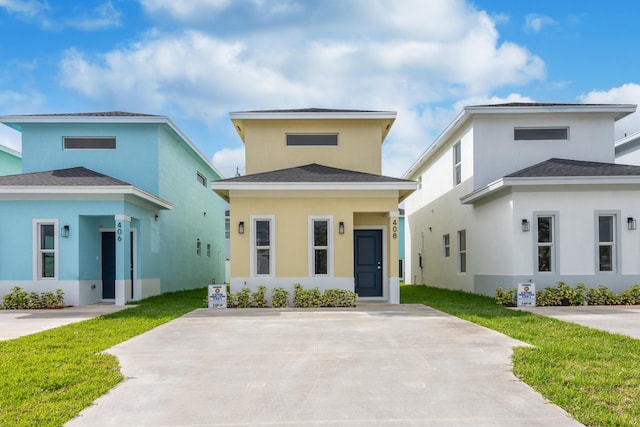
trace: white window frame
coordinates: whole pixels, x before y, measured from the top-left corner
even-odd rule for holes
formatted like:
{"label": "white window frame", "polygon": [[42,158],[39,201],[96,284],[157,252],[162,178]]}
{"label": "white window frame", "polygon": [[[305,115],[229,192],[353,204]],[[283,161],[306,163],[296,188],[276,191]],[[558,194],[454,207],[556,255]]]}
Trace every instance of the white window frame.
{"label": "white window frame", "polygon": [[450,235],[451,234],[447,233],[442,236],[443,250],[443,258],[450,258],[451,248],[451,240]]}
{"label": "white window frame", "polygon": [[[458,274],[466,274],[467,270],[468,263],[467,254],[467,236],[466,229],[457,231],[458,255]],[[464,250],[462,243],[462,237],[464,234]],[[462,261],[464,257],[464,270],[462,267],[463,262]]]}
{"label": "white window frame", "polygon": [[[557,234],[558,224],[556,213],[539,212],[534,214],[535,222],[534,242],[536,250],[534,256],[534,267],[537,274],[553,274],[557,272],[557,258],[556,254],[557,250],[557,240],[558,232]],[[551,236],[551,242],[539,242],[539,218],[551,218],[550,224],[551,228],[550,232]],[[539,252],[541,247],[550,247],[550,263],[551,263],[549,271],[544,271],[539,269]]]}
{"label": "white window frame", "polygon": [[462,180],[462,173],[461,166],[462,160],[461,141],[459,141],[453,145],[452,149],[453,167],[453,178],[454,186],[461,184]]}
{"label": "white window frame", "polygon": [[[58,280],[59,274],[59,228],[57,219],[35,219],[32,221],[33,251],[33,279],[39,281],[43,281]],[[54,232],[54,250],[42,250],[40,245],[41,241],[41,225],[52,225]],[[54,277],[42,277],[42,265],[41,258],[43,253],[54,253]]]}
{"label": "white window frame", "polygon": [[[620,218],[619,212],[605,211],[597,211],[595,214],[595,232],[594,236],[595,246],[595,271],[599,274],[615,274],[619,269],[618,263],[619,259],[619,255],[618,250],[620,238],[619,218]],[[599,219],[602,217],[611,217],[613,221],[612,240],[611,242],[601,242],[599,234]],[[611,247],[611,270],[600,270],[600,248],[605,246]]]}
{"label": "white window frame", "polygon": [[[275,277],[276,275],[275,263],[276,255],[275,215],[252,215],[250,218],[250,236],[251,240],[250,247],[250,271],[251,277]],[[256,221],[269,221],[269,246],[256,246]],[[257,251],[260,249],[269,249],[269,274],[257,274]]]}
{"label": "white window frame", "polygon": [[[333,236],[334,232],[333,225],[333,216],[329,215],[314,215],[308,217],[308,241],[309,245],[308,258],[308,267],[309,277],[333,277],[334,273],[333,268]],[[327,246],[315,246],[314,225],[314,221],[327,221]],[[316,274],[315,269],[315,249],[326,250],[327,252],[327,274]]]}

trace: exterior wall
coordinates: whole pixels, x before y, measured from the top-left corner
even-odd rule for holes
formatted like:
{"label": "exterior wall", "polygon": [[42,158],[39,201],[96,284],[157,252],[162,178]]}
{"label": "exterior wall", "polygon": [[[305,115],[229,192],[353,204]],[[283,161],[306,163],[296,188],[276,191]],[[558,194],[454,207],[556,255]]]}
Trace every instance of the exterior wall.
{"label": "exterior wall", "polygon": [[[398,240],[391,235],[395,219],[397,227],[397,192],[385,192],[375,197],[365,197],[354,192],[327,194],[320,197],[310,197],[303,192],[290,191],[273,194],[250,192],[238,192],[230,196],[231,250],[231,290],[236,292],[244,285],[251,287],[261,285],[291,289],[293,284],[300,283],[306,287],[354,289],[354,268],[353,261],[354,245],[353,236],[355,228],[371,228],[382,229],[386,239],[383,243],[386,259],[383,266],[384,275],[383,300],[397,299],[398,275]],[[275,274],[271,277],[251,277],[250,265],[252,216],[272,216],[274,220],[275,246]],[[332,219],[332,232],[333,247],[329,256],[333,263],[333,274],[328,277],[317,277],[310,273],[310,261],[309,222],[311,216],[324,216]],[[244,234],[238,234],[238,224],[242,220],[245,225]],[[338,234],[339,222],[344,222],[345,234]]]}
{"label": "exterior wall", "polygon": [[[161,131],[159,142],[159,168],[162,172],[159,177],[159,197],[173,202],[173,209],[160,212],[159,225],[159,232],[161,239],[155,250],[159,252],[162,260],[161,271],[162,282],[161,286],[162,292],[201,287],[214,282],[223,283],[225,278],[225,256],[224,215],[226,206],[223,200],[210,190],[208,181],[221,179],[209,166],[190,152],[169,133]],[[204,186],[197,181],[197,172],[206,177],[207,182]],[[196,244],[199,238],[201,243],[201,255],[196,254]],[[211,245],[211,253],[207,255],[207,245]]]}
{"label": "exterior wall", "polygon": [[[44,124],[24,123],[22,127],[23,173],[27,173],[69,168],[81,166],[127,182],[154,195],[159,195],[159,184],[158,177],[160,173],[158,157],[158,124],[116,124],[48,123]],[[63,150],[63,136],[116,136],[116,150]]]}
{"label": "exterior wall", "polygon": [[0,176],[17,174],[21,173],[22,167],[22,163],[20,155],[15,151],[1,145],[0,146]]}
{"label": "exterior wall", "polygon": [[[371,120],[335,120],[246,120],[245,125],[245,140],[246,174],[252,174],[294,167],[312,163],[317,163],[327,166],[381,175],[381,156],[382,134],[381,129]],[[338,146],[306,147],[302,146],[286,147],[286,133],[338,133]]]}
{"label": "exterior wall", "polygon": [[[0,205],[0,295],[7,293],[13,286],[19,286],[29,291],[54,291],[59,288],[64,291],[66,305],[85,305],[99,302],[102,297],[102,265],[101,230],[115,230],[114,214],[124,214],[132,217],[132,228],[136,232],[135,254],[136,262],[134,282],[135,296],[150,292],[143,287],[145,282],[159,280],[158,266],[162,264],[157,255],[150,253],[148,242],[152,240],[155,211],[133,204],[120,201],[42,200],[1,200]],[[33,222],[36,218],[57,221],[57,257],[58,267],[56,279],[38,279],[34,269],[34,249],[35,239]],[[65,225],[70,225],[69,237],[60,237],[60,229]]]}
{"label": "exterior wall", "polygon": [[[501,177],[551,158],[556,158],[613,163],[615,159],[614,150],[614,121],[610,114],[569,114],[556,113],[552,114],[532,114],[478,115],[473,118],[473,126],[475,139],[474,158],[474,189],[480,188]],[[514,127],[552,127],[555,126],[569,126],[569,139],[562,141],[558,140],[546,141],[514,141],[513,131]]]}

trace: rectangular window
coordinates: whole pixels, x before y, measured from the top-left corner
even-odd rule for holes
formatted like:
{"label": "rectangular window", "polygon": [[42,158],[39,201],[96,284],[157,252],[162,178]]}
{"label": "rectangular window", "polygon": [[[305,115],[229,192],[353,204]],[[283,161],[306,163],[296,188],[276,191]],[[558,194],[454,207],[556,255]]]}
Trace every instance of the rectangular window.
{"label": "rectangular window", "polygon": [[548,128],[548,127],[541,128],[534,127],[536,128],[514,128],[514,140],[567,140],[569,128],[565,127]]}
{"label": "rectangular window", "polygon": [[262,217],[258,218],[253,218],[252,237],[252,259],[253,275],[258,276],[270,276],[274,274],[274,261],[275,257],[274,250],[275,245],[274,238],[274,221],[272,217],[267,218]]}
{"label": "rectangular window", "polygon": [[57,226],[55,222],[40,222],[36,224],[37,241],[36,246],[37,250],[36,263],[37,279],[55,279],[57,276],[57,235],[56,230]]}
{"label": "rectangular window", "polygon": [[449,258],[450,256],[450,236],[449,234],[445,234],[444,236],[443,234],[443,255],[445,258]]}
{"label": "rectangular window", "polygon": [[457,185],[461,183],[461,143],[459,142],[453,146],[453,164],[454,166],[453,171],[454,185]]}
{"label": "rectangular window", "polygon": [[338,134],[286,134],[286,146],[338,146]]}
{"label": "rectangular window", "polygon": [[459,230],[458,233],[458,245],[459,249],[458,258],[458,268],[459,266],[458,273],[466,273],[467,257],[466,258],[467,253],[466,246],[466,230]]}
{"label": "rectangular window", "polygon": [[197,177],[197,182],[201,184],[201,185],[206,187],[207,180],[205,176],[198,172],[196,173]]}
{"label": "rectangular window", "polygon": [[207,257],[211,257],[211,244],[207,244]]}
{"label": "rectangular window", "polygon": [[554,271],[554,220],[554,216],[538,216],[537,219],[537,270],[539,272],[550,272]]}
{"label": "rectangular window", "polygon": [[313,275],[328,275],[329,249],[329,221],[325,219],[312,219],[313,237],[313,248],[312,248],[314,260],[313,265]]}
{"label": "rectangular window", "polygon": [[197,239],[196,246],[196,251],[198,256],[202,255],[201,254],[201,243],[200,239]]}
{"label": "rectangular window", "polygon": [[80,149],[116,149],[116,137],[63,137],[63,147],[65,150]]}
{"label": "rectangular window", "polygon": [[230,218],[227,216],[225,219],[225,239],[230,239]]}
{"label": "rectangular window", "polygon": [[615,219],[615,215],[598,215],[598,264],[600,272],[613,272],[615,269],[615,232],[616,228]]}

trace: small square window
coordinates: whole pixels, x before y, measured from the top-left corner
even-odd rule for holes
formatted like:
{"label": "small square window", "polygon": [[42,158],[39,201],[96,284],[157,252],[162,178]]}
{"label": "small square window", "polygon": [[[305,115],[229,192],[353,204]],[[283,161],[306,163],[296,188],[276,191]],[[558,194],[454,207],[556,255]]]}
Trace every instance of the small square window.
{"label": "small square window", "polygon": [[198,171],[197,174],[197,182],[206,187],[207,181],[206,177],[200,173]]}

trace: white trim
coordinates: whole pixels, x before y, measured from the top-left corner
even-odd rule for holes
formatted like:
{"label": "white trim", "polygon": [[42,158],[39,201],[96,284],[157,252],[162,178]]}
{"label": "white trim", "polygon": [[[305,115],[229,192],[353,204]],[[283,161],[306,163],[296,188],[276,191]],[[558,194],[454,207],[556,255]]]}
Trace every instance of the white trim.
{"label": "white trim", "polygon": [[[327,277],[332,278],[334,275],[334,241],[333,236],[335,231],[333,225],[333,215],[308,215],[308,273],[309,277]],[[320,220],[327,221],[327,274],[315,274],[315,260],[314,229],[313,225],[315,220]]]}
{"label": "white trim", "polygon": [[[619,274],[620,270],[620,264],[621,230],[621,212],[618,210],[596,210],[594,213],[594,225],[595,261],[594,270],[596,275],[601,274],[608,275],[615,274]],[[601,245],[599,238],[599,218],[602,216],[608,216],[613,218],[613,242],[609,245]],[[600,265],[599,248],[602,246],[610,246],[612,257],[611,263],[612,271],[600,270]]]}
{"label": "white trim", "polygon": [[279,112],[275,111],[268,112],[263,111],[230,112],[229,116],[231,120],[260,120],[279,119],[277,120],[290,119],[390,119],[395,120],[397,113],[392,111],[319,111],[312,112],[304,111]]}
{"label": "white trim", "polygon": [[[560,247],[559,240],[559,219],[560,211],[533,211],[533,224],[531,224],[531,232],[534,246],[533,255],[533,268],[534,274],[547,275],[556,275],[560,274],[559,258],[558,249]],[[551,244],[541,244],[538,240],[538,219],[541,217],[551,217]],[[538,253],[540,246],[546,246],[551,248],[551,267],[550,271],[540,271],[538,263],[539,263]]]}
{"label": "white trim", "polygon": [[[250,276],[254,278],[259,278],[276,277],[276,240],[275,219],[275,215],[251,215],[249,223],[250,231]],[[256,221],[269,221],[269,274],[257,274],[256,271],[255,259],[257,250],[255,242],[256,238],[256,227],[255,225]]]}
{"label": "white trim", "polygon": [[21,153],[17,151],[2,144],[0,144],[0,151],[17,158],[20,159],[22,158]]}
{"label": "white trim", "polygon": [[131,216],[125,215],[114,215],[115,222],[116,221],[124,221],[131,222]]}
{"label": "white trim", "polygon": [[[59,232],[58,219],[32,219],[32,252],[33,256],[32,261],[32,274],[33,280],[37,282],[42,281],[59,281],[59,258],[60,254],[59,247]],[[53,225],[54,231],[54,277],[41,277],[40,262],[40,225]]]}
{"label": "white trim", "polygon": [[234,182],[212,181],[209,186],[213,190],[259,190],[263,191],[268,190],[304,190],[308,191],[321,190],[339,190],[343,191],[348,190],[366,191],[371,190],[416,190],[418,183],[413,181],[409,182],[382,182],[360,183],[304,182],[263,182],[259,183],[253,182]]}

